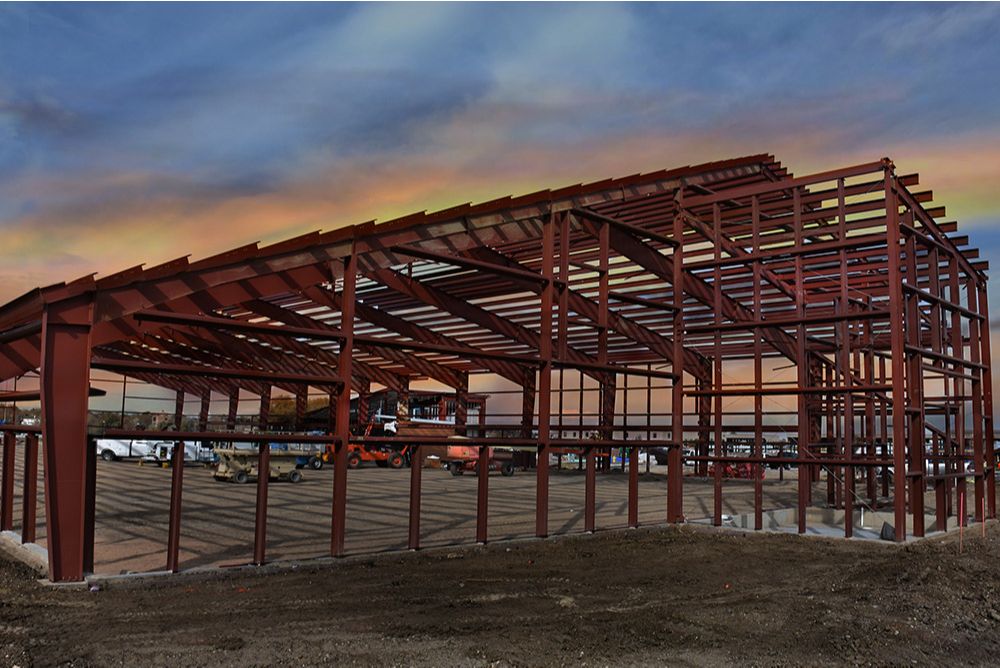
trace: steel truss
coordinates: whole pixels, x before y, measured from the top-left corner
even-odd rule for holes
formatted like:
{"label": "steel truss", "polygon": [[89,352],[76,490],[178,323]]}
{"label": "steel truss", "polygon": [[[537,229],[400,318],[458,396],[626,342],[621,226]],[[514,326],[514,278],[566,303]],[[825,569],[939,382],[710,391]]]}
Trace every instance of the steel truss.
{"label": "steel truss", "polygon": [[[270,440],[318,440],[334,444],[335,460],[330,555],[344,554],[347,443],[365,438],[351,435],[348,419],[352,391],[365,402],[374,384],[406,394],[411,382],[429,377],[456,389],[459,433],[464,431],[470,374],[493,374],[522,387],[520,438],[490,437],[487,423],[466,444],[526,447],[537,453],[536,534],[548,536],[549,453],[567,446],[585,451],[585,528],[595,530],[596,462],[601,451],[622,446],[629,452],[628,525],[638,525],[638,449],[658,445],[669,447],[666,521],[683,522],[683,443],[696,443],[695,473],[714,472],[714,524],[722,523],[723,464],[787,462],[798,468],[798,530],[804,533],[815,482],[826,475],[826,505],[846,509],[844,534],[851,537],[856,504],[892,502],[896,541],[925,534],[924,491],[933,488],[938,525],[971,504],[976,520],[995,517],[993,430],[986,264],[944,217],[944,207],[926,208],[931,192],[910,192],[918,177],[898,175],[888,159],[803,177],[794,177],[771,156],[761,155],[510,198],[302,236],[268,247],[247,246],[194,263],[185,259],[37,289],[0,308],[0,380],[39,371],[42,427],[4,426],[0,529],[12,528],[15,432],[26,432],[25,489],[34,490],[39,434],[45,459],[50,579],[76,581],[93,569],[95,458],[86,421],[91,368],[110,370],[176,391],[179,428],[185,393],[201,397],[200,432],[141,435],[175,439],[259,441],[261,470],[267,471]],[[329,394],[332,408],[328,435],[317,437],[235,434],[239,391],[261,396],[261,423],[265,425],[272,387],[294,393],[300,420],[310,386]],[[167,565],[177,571],[184,467],[174,466]],[[267,474],[259,476],[254,562],[266,561]],[[597,437],[583,438],[583,376],[599,386]],[[420,547],[420,466],[411,469],[409,545]],[[204,432],[212,393],[230,397],[226,432]],[[476,541],[488,541],[488,475],[479,477]],[[564,370],[579,372],[580,422],[567,421],[562,404],[578,391],[564,386]],[[669,405],[668,439],[648,438],[666,427],[652,424],[653,405]],[[752,433],[750,452],[730,452],[725,433]],[[789,456],[766,457],[765,444],[792,433]],[[762,528],[762,477],[755,475],[755,526]],[[34,504],[24,503],[25,541],[34,540]],[[646,390],[645,406],[628,408],[629,385]],[[742,360],[753,368],[748,380],[726,370]],[[782,364],[794,368],[794,379],[768,380]],[[727,401],[749,401],[750,411],[726,411]],[[425,446],[448,441],[427,437],[405,442]],[[795,403],[789,411],[768,410],[781,399]],[[654,378],[667,382],[669,392],[653,391]],[[973,478],[974,500],[966,500],[966,479]],[[645,426],[627,418],[645,414]]]}

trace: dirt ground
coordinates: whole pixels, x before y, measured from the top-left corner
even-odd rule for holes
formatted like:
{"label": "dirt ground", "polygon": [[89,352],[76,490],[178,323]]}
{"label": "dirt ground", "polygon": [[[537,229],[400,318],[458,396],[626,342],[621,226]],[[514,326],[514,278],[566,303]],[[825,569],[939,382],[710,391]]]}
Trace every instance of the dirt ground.
{"label": "dirt ground", "polygon": [[996,663],[1000,644],[1000,530],[994,523],[983,540],[976,525],[966,533],[961,555],[957,535],[905,545],[681,527],[616,531],[562,538],[349,559],[263,575],[234,570],[220,576],[190,575],[106,585],[98,592],[42,586],[20,564],[0,563],[0,662],[4,665],[380,665],[475,666],[498,665],[712,665]]}

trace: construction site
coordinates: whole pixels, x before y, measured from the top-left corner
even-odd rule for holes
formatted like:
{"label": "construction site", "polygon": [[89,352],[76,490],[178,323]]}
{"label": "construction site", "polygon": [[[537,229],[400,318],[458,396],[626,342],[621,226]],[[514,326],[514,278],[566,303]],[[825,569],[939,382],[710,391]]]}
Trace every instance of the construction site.
{"label": "construction site", "polygon": [[[12,590],[45,605],[64,606],[79,588],[105,595],[106,614],[127,620],[130,596],[171,605],[178,590],[202,601],[205,619],[256,595],[312,610],[340,590],[357,599],[398,587],[392,606],[402,619],[424,612],[438,641],[393,654],[372,624],[354,617],[361,644],[331,634],[319,649],[360,662],[477,665],[495,660],[532,664],[532,645],[512,649],[496,635],[477,646],[473,640],[477,622],[509,627],[489,606],[502,600],[556,635],[607,633],[557,655],[613,662],[620,634],[657,634],[679,662],[774,661],[761,647],[732,652],[704,637],[718,635],[733,596],[768,597],[787,608],[785,619],[752,612],[760,637],[816,617],[815,639],[787,633],[783,660],[918,661],[934,656],[877,652],[887,633],[894,648],[937,622],[910,611],[925,598],[887,603],[883,626],[857,630],[854,639],[822,637],[824,609],[829,618],[851,615],[870,577],[885,595],[927,596],[927,609],[956,617],[951,641],[933,650],[969,662],[983,661],[993,646],[965,644],[999,620],[992,582],[973,591],[984,603],[948,599],[946,577],[975,581],[996,538],[995,452],[986,263],[917,177],[887,159],[795,176],[772,155],[751,156],[544,191],[305,235],[262,248],[254,244],[194,262],[188,258],[40,287],[0,307],[0,539],[4,552],[27,566],[9,566],[3,578],[71,584],[67,590]],[[685,618],[641,610],[644,595],[627,587],[662,578],[676,595],[703,602]],[[134,645],[128,659],[149,664],[199,664],[202,655],[182,649]],[[85,662],[117,661],[107,647],[77,638]],[[278,646],[263,650],[253,639],[217,651],[248,651],[277,663]],[[431,632],[416,622],[400,622],[388,635],[405,640]],[[94,411],[92,399],[120,393],[121,411]],[[531,587],[542,587],[547,598],[539,609],[527,604]],[[285,657],[317,662],[327,655],[314,648]],[[701,591],[678,572],[713,582]],[[980,557],[973,568],[952,556]],[[822,655],[795,654],[814,644]]]}

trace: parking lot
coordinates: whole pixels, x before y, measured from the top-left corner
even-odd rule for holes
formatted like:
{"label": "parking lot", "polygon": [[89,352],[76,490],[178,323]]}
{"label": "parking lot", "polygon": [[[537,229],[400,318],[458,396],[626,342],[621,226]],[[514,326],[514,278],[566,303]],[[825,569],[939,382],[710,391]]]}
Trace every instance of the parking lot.
{"label": "parking lot", "polygon": [[[104,574],[157,570],[165,568],[171,470],[134,461],[98,462],[94,572]],[[180,568],[245,564],[252,556],[256,486],[215,481],[210,467],[190,466],[185,468],[180,550]],[[306,559],[328,555],[332,498],[332,469],[304,470],[302,483],[272,482],[269,488],[267,560]],[[348,472],[346,552],[356,554],[403,549],[407,547],[409,469],[394,470],[368,466]],[[422,486],[421,545],[426,547],[475,542],[476,476],[453,476],[441,469],[424,469]],[[520,471],[512,477],[490,475],[489,538],[495,540],[534,536],[535,472]],[[549,534],[579,533],[584,530],[584,474],[577,470],[551,470]],[[627,520],[627,475],[619,471],[597,474],[596,522],[598,529],[625,527]],[[639,520],[644,526],[666,522],[666,467],[653,466],[650,473],[639,474]],[[712,515],[712,481],[688,477],[685,481],[685,515],[689,521]],[[796,493],[795,472],[786,472],[782,483],[771,470],[764,484],[764,510],[793,506]],[[724,481],[724,514],[736,514],[752,511],[753,484],[745,480]],[[40,460],[37,543],[45,545],[45,514]],[[20,530],[21,465],[18,461],[15,495],[15,530]]]}

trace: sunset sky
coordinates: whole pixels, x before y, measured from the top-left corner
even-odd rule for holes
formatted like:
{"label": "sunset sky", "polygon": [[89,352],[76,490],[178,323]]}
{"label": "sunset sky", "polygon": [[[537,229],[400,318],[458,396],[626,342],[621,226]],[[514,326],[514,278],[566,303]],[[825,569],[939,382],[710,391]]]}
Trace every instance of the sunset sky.
{"label": "sunset sky", "polygon": [[[772,152],[797,174],[891,156],[902,173],[921,172],[921,187],[930,188],[996,268],[1000,243],[1000,4],[716,5],[543,4],[339,5],[292,4],[116,5],[0,4],[0,303],[32,287],[184,255],[203,256],[254,241],[274,241],[303,232],[572,183],[760,152]],[[1000,290],[994,288],[992,313],[1000,315]]]}

